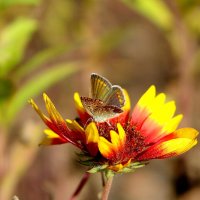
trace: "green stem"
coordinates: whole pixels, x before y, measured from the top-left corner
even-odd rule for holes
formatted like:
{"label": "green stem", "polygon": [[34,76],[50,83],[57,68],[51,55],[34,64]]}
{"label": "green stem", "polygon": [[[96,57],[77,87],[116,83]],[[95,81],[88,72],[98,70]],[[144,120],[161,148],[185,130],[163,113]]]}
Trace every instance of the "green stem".
{"label": "green stem", "polygon": [[104,189],[103,188],[102,200],[108,200],[108,198],[112,184],[113,180],[113,176],[109,177],[109,178],[106,183]]}

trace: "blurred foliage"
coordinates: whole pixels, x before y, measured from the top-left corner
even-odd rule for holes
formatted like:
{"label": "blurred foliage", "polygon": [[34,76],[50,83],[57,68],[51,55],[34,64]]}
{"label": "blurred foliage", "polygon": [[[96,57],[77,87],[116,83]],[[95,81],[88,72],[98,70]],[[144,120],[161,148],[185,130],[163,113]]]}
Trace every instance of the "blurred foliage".
{"label": "blurred foliage", "polygon": [[114,49],[122,42],[129,30],[129,28],[128,27],[123,29],[119,28],[115,28],[109,31],[108,31],[99,38],[98,45],[98,55],[102,56],[105,55],[109,54]]}
{"label": "blurred foliage", "polygon": [[162,0],[147,0],[149,1],[141,0],[121,0],[123,1],[132,8],[136,10],[142,15],[146,17],[154,23],[161,28],[167,29],[166,30],[171,28],[173,22],[171,14],[167,8],[165,4]]}
{"label": "blurred foliage", "polygon": [[[40,72],[40,74],[29,79],[22,86],[18,87],[18,85],[26,76],[30,76],[37,69],[41,67],[58,56],[71,50],[73,50],[74,45],[69,45],[66,47],[56,45],[52,48],[46,48],[41,50],[37,52],[25,62],[24,61],[26,54],[26,49],[32,38],[34,33],[38,30],[38,24],[37,20],[32,18],[26,17],[18,17],[4,27],[0,32],[0,55],[1,53],[0,62],[0,125],[7,125],[11,123],[14,119],[16,115],[23,107],[27,102],[30,97],[33,97],[42,92],[52,85],[64,78],[71,75],[73,73],[78,69],[75,63],[71,63],[65,62],[57,63],[47,69]],[[33,4],[35,5],[40,2],[37,0],[25,0],[27,1],[19,0],[9,0],[7,1],[1,1],[1,5],[7,6],[11,6],[15,4],[27,4],[25,5]]]}
{"label": "blurred foliage", "polygon": [[[1,176],[0,185],[0,199],[9,199],[18,182],[33,161],[38,151],[35,147],[41,137],[41,130],[33,125],[24,123],[23,126],[27,126],[27,128],[36,133],[40,132],[40,134],[23,135],[22,130],[20,129],[14,132],[14,139],[7,152],[12,127],[18,118],[19,112],[28,104],[28,100],[43,92],[56,83],[65,78],[70,76],[78,70],[78,61],[74,62],[61,59],[53,62],[57,58],[74,50],[76,45],[72,43],[66,46],[60,43],[54,45],[50,47],[43,44],[39,44],[40,48],[34,48],[30,52],[30,45],[36,43],[33,41],[35,35],[39,36],[40,21],[35,17],[30,17],[33,15],[26,14],[23,9],[30,9],[30,10],[42,2],[39,0],[0,0],[0,23],[1,27],[0,32],[0,111],[0,171]],[[4,170],[2,167],[6,160],[9,160],[10,166]],[[22,138],[26,138],[26,143],[29,145],[25,145],[19,140]],[[16,8],[22,8],[21,5],[24,8],[16,12]],[[25,164],[24,162],[24,158],[28,158]],[[20,139],[17,135],[20,131]],[[19,154],[22,161],[19,160]]]}
{"label": "blurred foliage", "polygon": [[185,12],[188,12],[190,9],[195,7],[200,3],[199,0],[176,0],[181,10]]}
{"label": "blurred foliage", "polygon": [[84,15],[88,8],[89,9],[88,3],[90,0],[83,1],[65,0],[59,0],[59,4],[58,5],[57,1],[52,1],[44,15],[43,22],[45,25],[41,27],[41,31],[40,33],[42,37],[43,40],[49,45],[54,45],[58,44],[63,43],[63,40],[67,44],[73,42],[71,41],[76,42],[82,38],[82,22],[85,20]]}
{"label": "blurred foliage", "polygon": [[63,54],[63,52],[67,51],[66,48],[62,47],[53,47],[55,48],[50,48],[43,50],[39,51],[37,54],[32,56],[32,58],[25,63],[19,68],[18,69],[15,73],[15,78],[18,79],[23,78],[25,76],[29,75],[35,70],[40,67],[41,67],[41,65],[55,58],[61,54]]}
{"label": "blurred foliage", "polygon": [[63,63],[65,64],[60,64],[56,65],[51,69],[46,70],[42,73],[37,76],[35,76],[31,79],[18,90],[11,99],[7,107],[6,112],[6,116],[4,111],[4,113],[2,113],[2,119],[6,119],[8,121],[6,122],[11,122],[14,118],[20,109],[26,104],[29,97],[33,97],[40,94],[48,88],[57,82],[77,71],[77,68],[75,63]]}
{"label": "blurred foliage", "polygon": [[[147,0],[149,1],[141,0],[121,0],[121,1],[126,3],[130,8],[135,10],[145,17],[160,28],[165,29],[163,30],[168,30],[172,29],[175,24],[174,23],[173,14],[169,9],[169,8],[163,0]],[[177,5],[180,10],[181,18],[182,16],[188,26],[190,30],[199,35],[200,33],[200,24],[198,18],[199,20],[200,14],[200,1],[198,0],[176,0],[173,2],[177,2]],[[170,5],[170,0],[169,3]]]}
{"label": "blurred foliage", "polygon": [[10,6],[19,4],[30,5],[38,5],[40,1],[41,0],[0,0],[0,9],[3,8],[5,8]]}
{"label": "blurred foliage", "polygon": [[24,18],[25,19],[21,18],[16,20],[6,27],[4,29],[0,34],[0,55],[1,53],[0,62],[0,76],[1,78],[6,76],[15,66],[21,62],[25,52],[26,47],[34,31],[36,30],[37,26],[36,21],[32,19]]}
{"label": "blurred foliage", "polygon": [[192,7],[187,13],[186,17],[185,15],[185,20],[187,24],[187,25],[191,31],[196,37],[200,37],[200,25],[199,20],[196,19],[200,19],[200,7]]}
{"label": "blurred foliage", "polygon": [[13,89],[13,85],[10,80],[4,79],[1,78],[0,81],[0,104],[2,104],[4,100],[10,97],[13,92],[14,88]]}

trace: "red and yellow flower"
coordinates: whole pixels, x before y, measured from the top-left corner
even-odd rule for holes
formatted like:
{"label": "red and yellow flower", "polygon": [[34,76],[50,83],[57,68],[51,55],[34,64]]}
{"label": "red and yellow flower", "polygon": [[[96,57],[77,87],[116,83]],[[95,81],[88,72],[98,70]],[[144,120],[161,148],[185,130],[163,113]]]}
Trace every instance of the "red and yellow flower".
{"label": "red and yellow flower", "polygon": [[70,143],[81,149],[80,163],[91,166],[89,172],[105,171],[114,173],[119,172],[128,172],[145,165],[150,159],[160,159],[172,157],[179,155],[187,151],[197,144],[197,139],[198,131],[192,128],[186,128],[176,129],[183,117],[181,114],[174,116],[176,108],[175,101],[165,102],[166,98],[165,93],[156,94],[155,86],[151,86],[139,100],[134,108],[132,113],[130,113],[130,101],[127,92],[124,90],[126,102],[123,108],[123,112],[115,117],[110,119],[105,122],[98,122],[92,121],[82,104],[78,93],[74,93],[74,99],[79,118],[75,120],[65,119],[61,116],[49,98],[46,94],[43,95],[48,115],[49,116],[44,115],[39,109],[33,100],[30,100],[30,102],[41,118],[48,127],[44,132],[46,136],[42,143],[48,145]]}

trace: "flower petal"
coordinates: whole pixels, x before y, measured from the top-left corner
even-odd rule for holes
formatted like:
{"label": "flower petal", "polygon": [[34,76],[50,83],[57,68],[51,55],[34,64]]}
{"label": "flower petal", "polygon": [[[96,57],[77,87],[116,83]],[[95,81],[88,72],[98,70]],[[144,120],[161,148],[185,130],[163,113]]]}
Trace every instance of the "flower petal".
{"label": "flower petal", "polygon": [[111,142],[113,146],[113,148],[116,152],[117,150],[118,152],[120,145],[119,135],[113,130],[110,131]]}
{"label": "flower petal", "polygon": [[156,89],[154,85],[152,85],[143,95],[139,100],[138,103],[139,106],[144,108],[145,107],[149,108],[149,104],[150,106],[155,97],[156,91]]}
{"label": "flower petal", "polygon": [[126,140],[126,135],[125,131],[120,123],[117,123],[118,132],[119,134],[119,138],[121,145],[124,145]]}
{"label": "flower petal", "polygon": [[139,130],[144,121],[149,115],[152,111],[151,112],[151,107],[152,103],[155,99],[155,95],[156,91],[155,86],[151,86],[143,95],[139,100],[134,109],[131,116],[130,125],[133,126],[137,126],[137,127]]}
{"label": "flower petal", "polygon": [[99,138],[98,147],[100,152],[104,157],[108,159],[112,159],[114,157],[113,144],[104,138],[105,137],[100,136]]}
{"label": "flower petal", "polygon": [[37,105],[32,98],[31,100],[30,98],[29,102],[38,114],[44,122],[46,124],[50,121],[48,117],[43,114],[40,110]]}
{"label": "flower petal", "polygon": [[131,126],[133,126],[136,130],[140,131],[145,140],[146,145],[157,142],[160,138],[169,134],[175,130],[180,122],[182,118],[182,115],[177,115],[179,116],[173,117],[173,116],[176,110],[176,106],[174,101],[172,101],[165,103],[165,101],[166,97],[164,93],[161,93],[157,95],[156,94],[155,86],[151,86],[140,99],[136,105],[136,107],[134,108],[130,122]]}
{"label": "flower petal", "polygon": [[57,134],[51,130],[49,129],[45,129],[44,132],[46,136],[40,144],[41,145],[52,145],[59,144],[68,143],[69,141],[64,139]]}
{"label": "flower petal", "polygon": [[79,93],[75,92],[77,93],[74,93],[74,100],[76,108],[80,118],[83,123],[86,123],[90,117],[90,116],[86,111],[81,101]]}
{"label": "flower petal", "polygon": [[122,124],[117,123],[118,133],[113,130],[110,131],[111,142],[113,145],[114,150],[117,152],[121,150],[124,146],[125,145],[126,135],[124,130],[122,126],[120,125]]}
{"label": "flower petal", "polygon": [[163,105],[160,109],[154,110],[153,110],[152,114],[148,117],[151,119],[155,121],[155,122],[161,126],[162,126],[173,117],[174,114],[176,109],[175,103],[176,102],[173,101],[169,102]]}
{"label": "flower petal", "polygon": [[61,124],[65,124],[65,121],[64,120],[56,109],[54,105],[48,96],[44,93],[43,96],[45,102],[46,108],[50,117],[51,121],[56,124],[61,123]]}
{"label": "flower petal", "polygon": [[93,122],[92,122],[86,127],[85,131],[86,139],[87,148],[90,153],[92,156],[96,156],[97,152],[98,154],[98,149],[99,135],[98,130],[95,123]]}
{"label": "flower petal", "polygon": [[198,131],[192,128],[182,128],[169,135],[165,137],[159,142],[150,147],[143,153],[137,158],[140,160],[147,160],[157,158],[166,158],[174,156],[179,155],[187,151],[197,144],[197,140],[195,138],[197,137],[198,133]]}
{"label": "flower petal", "polygon": [[123,90],[123,91],[125,99],[125,103],[123,107],[122,106],[122,110],[127,111],[129,111],[131,106],[130,98],[127,91],[124,89]]}
{"label": "flower petal", "polygon": [[177,116],[165,122],[165,124],[163,124],[163,126],[160,125],[150,118],[147,119],[143,125],[141,129],[141,132],[143,133],[143,137],[145,134],[145,141],[148,145],[150,143],[154,143],[156,142],[163,137],[164,137],[175,131],[181,120],[183,116],[181,115],[177,115]]}
{"label": "flower petal", "polygon": [[98,130],[95,123],[93,122],[92,122],[86,127],[85,131],[86,137],[86,142],[88,143],[92,142],[94,143],[98,143],[99,139],[99,135]]}
{"label": "flower petal", "polygon": [[183,116],[184,115],[180,114],[176,116],[171,119],[167,122],[166,123],[163,128],[162,131],[163,132],[170,133],[174,132],[180,123],[183,117]]}
{"label": "flower petal", "polygon": [[187,151],[197,144],[197,140],[193,140],[186,138],[178,138],[176,139],[170,140],[161,144],[160,145],[160,150],[164,151],[163,152],[158,158],[165,158],[179,155]]}
{"label": "flower petal", "polygon": [[177,130],[173,133],[171,134],[175,137],[173,138],[183,138],[194,139],[198,136],[199,132],[195,129],[193,128],[189,128],[190,127],[186,128],[182,128]]}
{"label": "flower petal", "polygon": [[79,142],[84,143],[85,143],[86,139],[85,132],[83,128],[83,127],[80,126],[76,120],[72,120],[74,121],[68,119],[66,120],[67,126],[70,130],[71,131],[70,135],[70,139],[76,143],[78,144]]}
{"label": "flower petal", "polygon": [[68,128],[65,121],[56,109],[54,105],[51,101],[49,97],[45,94],[43,94],[43,97],[45,102],[46,108],[48,112],[49,116],[49,118],[44,115],[39,109],[38,107],[33,100],[31,100],[29,101],[33,107],[45,123],[51,130],[59,135],[63,140],[63,141],[67,141],[73,144],[75,144],[70,138],[71,131]]}
{"label": "flower petal", "polygon": [[111,142],[110,142],[101,136],[98,144],[99,148],[99,150],[102,155],[108,159],[115,159],[116,155],[118,158],[118,159],[122,158],[123,153],[123,149],[125,145],[126,137],[125,131],[124,130],[120,123],[117,124],[118,132],[118,134],[116,131],[112,130],[111,129],[110,134]]}

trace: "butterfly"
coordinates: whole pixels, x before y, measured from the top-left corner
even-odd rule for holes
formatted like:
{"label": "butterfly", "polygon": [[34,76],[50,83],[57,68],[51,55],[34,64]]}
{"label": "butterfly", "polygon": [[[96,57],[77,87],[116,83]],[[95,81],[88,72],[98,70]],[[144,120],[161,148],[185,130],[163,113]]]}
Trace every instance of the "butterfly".
{"label": "butterfly", "polygon": [[122,107],[123,107],[125,103],[125,99],[123,91],[121,87],[117,85],[113,85],[105,78],[95,73],[91,73],[91,89],[90,96],[92,97],[81,97],[81,101],[85,109],[90,116],[97,122],[103,122],[109,119],[114,117],[123,112]]}

